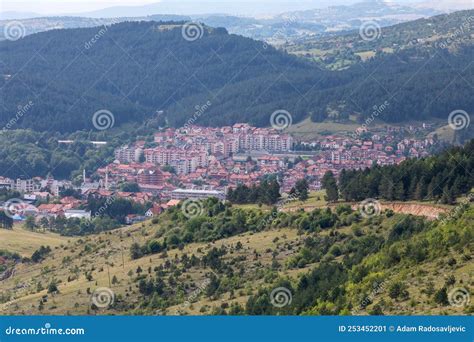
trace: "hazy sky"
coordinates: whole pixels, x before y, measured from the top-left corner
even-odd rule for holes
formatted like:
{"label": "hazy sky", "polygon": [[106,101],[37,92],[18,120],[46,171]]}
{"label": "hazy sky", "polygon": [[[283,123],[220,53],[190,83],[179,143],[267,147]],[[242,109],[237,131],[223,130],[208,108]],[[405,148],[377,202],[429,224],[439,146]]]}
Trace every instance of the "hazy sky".
{"label": "hazy sky", "polygon": [[[97,0],[93,1],[89,0],[0,0],[0,5],[3,11],[32,12],[43,14],[78,13],[92,11],[108,7],[117,6],[137,6],[161,2],[158,0]],[[295,0],[290,1],[286,0],[273,0],[271,3],[277,7],[279,3],[311,3],[308,8],[325,7],[332,4],[350,4],[364,0],[305,0],[301,1]],[[206,0],[207,3],[214,1],[221,4],[226,2],[231,4],[240,3],[244,5],[252,6],[252,4],[258,4],[260,0]],[[396,0],[396,2],[401,3],[409,1],[412,2],[421,1],[419,0]],[[184,2],[181,0],[171,0],[177,3]],[[196,7],[198,7],[200,1],[196,0]],[[185,2],[191,2],[188,0]]]}
{"label": "hazy sky", "polygon": [[125,6],[130,5],[142,5],[159,2],[159,0],[97,0],[93,1],[83,0],[31,0],[27,1],[23,0],[0,0],[0,2],[3,11],[35,12],[40,14],[55,13],[63,13],[82,12],[95,10],[113,6],[121,5]]}
{"label": "hazy sky", "polygon": [[[165,13],[167,9],[174,14],[191,14],[202,11],[205,13],[215,12],[226,13],[242,13],[255,11],[258,12],[278,12],[281,8],[281,12],[288,10],[295,10],[321,8],[333,5],[347,5],[370,0],[93,0],[0,0],[0,12],[27,12],[45,15],[71,14],[94,11],[105,8],[119,6],[139,6],[160,3],[167,3],[159,8]],[[446,3],[452,8],[455,3],[474,3],[474,0],[384,0],[387,2],[392,2],[400,4],[417,3],[423,2],[433,8],[435,4]]]}

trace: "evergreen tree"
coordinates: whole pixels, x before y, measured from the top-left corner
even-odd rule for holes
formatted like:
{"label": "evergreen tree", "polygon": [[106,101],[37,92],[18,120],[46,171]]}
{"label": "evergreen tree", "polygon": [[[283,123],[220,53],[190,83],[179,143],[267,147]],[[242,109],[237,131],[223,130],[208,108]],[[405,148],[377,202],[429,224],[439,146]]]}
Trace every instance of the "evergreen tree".
{"label": "evergreen tree", "polygon": [[337,201],[339,196],[339,192],[336,180],[333,173],[331,171],[327,171],[322,180],[322,186],[326,191],[326,195],[327,201],[331,202],[335,202]]}

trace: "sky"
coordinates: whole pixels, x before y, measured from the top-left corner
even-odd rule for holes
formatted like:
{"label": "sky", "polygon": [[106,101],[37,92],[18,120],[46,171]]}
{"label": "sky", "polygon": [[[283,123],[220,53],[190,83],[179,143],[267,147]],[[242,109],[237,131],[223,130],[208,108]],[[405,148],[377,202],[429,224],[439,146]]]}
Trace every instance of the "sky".
{"label": "sky", "polygon": [[[376,0],[93,0],[0,0],[0,12],[12,12],[31,13],[45,15],[73,15],[95,11],[106,8],[120,6],[134,6],[134,7],[165,2],[166,4],[159,7],[154,7],[150,11],[159,11],[163,14],[178,14],[215,13],[242,14],[254,12],[281,12],[306,9],[323,8],[333,5],[349,5],[358,2]],[[451,8],[454,3],[474,3],[474,0],[384,0],[387,2],[391,2],[399,4],[413,4],[422,2],[432,7],[436,4],[443,3],[447,3]],[[149,14],[159,14],[157,13],[146,13]]]}
{"label": "sky", "polygon": [[95,10],[118,5],[129,6],[131,5],[136,6],[159,2],[159,0],[97,0],[93,1],[83,0],[31,0],[27,1],[23,0],[0,0],[1,6],[3,11],[32,12],[43,14],[83,12]]}
{"label": "sky", "polygon": [[[138,6],[161,2],[158,0],[97,0],[93,1],[87,0],[0,0],[1,7],[2,11],[29,12],[34,12],[40,14],[53,14],[76,13],[87,12],[114,6]],[[311,1],[305,0],[301,1],[295,0],[290,1],[296,3],[301,3],[305,2],[309,4],[307,8],[325,7],[332,4],[351,4],[363,0],[315,0]],[[245,6],[251,6],[258,3],[260,0],[237,0]],[[208,0],[205,2],[210,2],[214,1],[221,4],[226,2],[231,4],[235,4],[236,0]],[[287,0],[273,0],[272,5],[278,6],[278,2],[291,2]],[[409,1],[413,2],[418,0],[396,0],[400,3]],[[179,3],[183,0],[172,0],[174,2]],[[196,0],[196,7],[199,7],[199,1]]]}

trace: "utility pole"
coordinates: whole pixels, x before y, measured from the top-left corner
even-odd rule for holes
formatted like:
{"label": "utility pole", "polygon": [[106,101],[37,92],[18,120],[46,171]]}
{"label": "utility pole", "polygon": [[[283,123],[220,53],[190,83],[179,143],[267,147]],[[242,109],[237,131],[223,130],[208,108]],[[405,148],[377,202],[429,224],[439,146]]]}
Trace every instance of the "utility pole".
{"label": "utility pole", "polygon": [[122,261],[122,264],[124,270],[124,257],[123,250],[123,246],[121,246]]}
{"label": "utility pole", "polygon": [[109,264],[107,261],[106,265],[107,264],[108,277],[109,283],[109,288],[111,288],[111,282],[110,275]]}

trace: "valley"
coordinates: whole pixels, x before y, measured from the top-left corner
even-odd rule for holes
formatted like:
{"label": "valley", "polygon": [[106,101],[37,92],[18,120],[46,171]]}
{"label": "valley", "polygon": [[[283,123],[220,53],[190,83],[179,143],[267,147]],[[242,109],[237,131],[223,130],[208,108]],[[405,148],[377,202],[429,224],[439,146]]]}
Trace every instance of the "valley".
{"label": "valley", "polygon": [[[0,22],[0,291],[0,316],[399,316],[472,316],[474,285],[474,103],[474,8],[463,5],[443,9],[438,5],[387,2],[375,0],[309,8],[307,4],[253,4],[244,10],[237,2],[214,5],[227,10],[205,12],[207,1],[196,11],[185,10],[191,3],[167,1],[126,7],[119,6],[55,16],[3,13]],[[250,7],[265,12],[248,14]]]}

